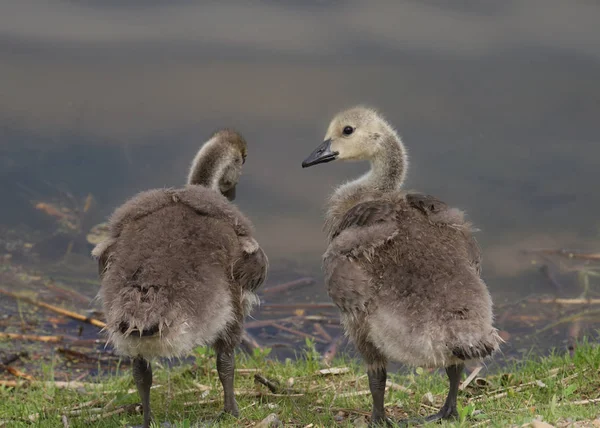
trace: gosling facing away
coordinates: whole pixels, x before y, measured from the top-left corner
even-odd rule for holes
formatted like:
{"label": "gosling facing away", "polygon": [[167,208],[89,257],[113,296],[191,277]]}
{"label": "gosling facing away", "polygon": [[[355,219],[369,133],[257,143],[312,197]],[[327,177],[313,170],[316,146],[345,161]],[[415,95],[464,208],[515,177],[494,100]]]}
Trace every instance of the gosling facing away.
{"label": "gosling facing away", "polygon": [[386,381],[386,362],[390,360],[416,366],[445,367],[451,386],[445,403],[438,413],[427,417],[427,421],[457,416],[456,402],[459,383],[466,360],[485,358],[498,349],[502,340],[493,326],[492,301],[486,286],[480,277],[480,253],[469,223],[465,221],[463,213],[430,196],[404,192],[401,188],[407,169],[406,151],[397,133],[384,119],[371,109],[357,107],[338,114],[329,125],[324,142],[311,153],[301,166],[306,167],[335,160],[370,160],[371,170],[361,177],[337,188],[327,204],[325,227],[329,242],[324,258],[325,279],[330,297],[340,309],[345,329],[366,361],[370,388],[373,401],[372,424],[391,423],[384,414],[384,392]]}
{"label": "gosling facing away", "polygon": [[266,256],[253,237],[253,227],[249,220],[222,195],[233,198],[246,154],[246,141],[237,133],[226,129],[215,134],[199,151],[192,164],[186,187],[179,189],[156,189],[143,192],[132,198],[114,212],[110,220],[110,236],[93,249],[93,255],[98,258],[101,283],[99,294],[107,320],[108,339],[119,354],[133,357],[133,376],[142,401],[144,428],[150,425],[150,389],[152,382],[152,372],[149,357],[181,357],[197,346],[211,345],[216,349],[218,374],[224,390],[224,411],[238,416],[238,409],[234,395],[234,350],[241,340],[244,318],[258,301],[255,292],[265,279],[268,263]]}

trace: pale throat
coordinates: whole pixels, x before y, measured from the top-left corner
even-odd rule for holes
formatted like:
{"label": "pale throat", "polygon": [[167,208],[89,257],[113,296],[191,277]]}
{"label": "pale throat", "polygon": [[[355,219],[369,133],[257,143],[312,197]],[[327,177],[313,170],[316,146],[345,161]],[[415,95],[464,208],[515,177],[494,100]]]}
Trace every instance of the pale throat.
{"label": "pale throat", "polygon": [[213,146],[214,147],[207,147],[197,158],[192,168],[192,171],[189,178],[189,184],[200,185],[220,192],[220,183],[231,160],[229,155],[220,152],[218,148]]}
{"label": "pale throat", "polygon": [[391,138],[383,140],[380,152],[371,159],[371,168],[369,172],[359,180],[370,188],[385,192],[390,191],[398,190],[402,184],[404,180],[406,168],[406,160],[403,148],[399,142]]}

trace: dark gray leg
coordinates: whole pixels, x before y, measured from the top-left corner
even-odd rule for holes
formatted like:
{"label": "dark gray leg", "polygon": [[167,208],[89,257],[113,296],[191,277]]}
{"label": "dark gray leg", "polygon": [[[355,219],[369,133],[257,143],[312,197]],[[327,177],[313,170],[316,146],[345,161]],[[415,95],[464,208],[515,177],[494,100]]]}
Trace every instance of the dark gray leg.
{"label": "dark gray leg", "polygon": [[152,370],[150,362],[139,356],[133,359],[133,377],[135,382],[142,402],[143,416],[143,428],[149,428],[151,419],[150,400],[150,390],[152,383]]}
{"label": "dark gray leg", "polygon": [[370,391],[371,391],[373,403],[371,421],[371,426],[388,425],[392,425],[391,421],[386,416],[384,406],[385,391],[387,376],[387,372],[385,367],[372,368],[370,366],[367,371]]}
{"label": "dark gray leg", "polygon": [[438,413],[431,415],[425,419],[429,422],[444,419],[456,418],[458,416],[457,407],[457,399],[459,383],[464,369],[464,364],[456,364],[458,365],[453,365],[446,368],[446,372],[448,376],[450,384],[448,395],[444,404]]}
{"label": "dark gray leg", "polygon": [[234,393],[234,382],[235,360],[233,351],[227,352],[217,351],[217,369],[220,380],[223,386],[224,394],[224,412],[229,413],[236,417],[239,416],[239,412]]}

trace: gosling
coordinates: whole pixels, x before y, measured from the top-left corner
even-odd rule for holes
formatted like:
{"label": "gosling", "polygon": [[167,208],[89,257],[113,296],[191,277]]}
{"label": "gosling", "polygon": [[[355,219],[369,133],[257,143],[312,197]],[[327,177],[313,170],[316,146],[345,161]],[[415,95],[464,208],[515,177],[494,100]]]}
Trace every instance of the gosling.
{"label": "gosling", "polygon": [[98,259],[101,284],[99,294],[107,321],[108,340],[119,354],[133,358],[133,375],[142,403],[144,428],[148,428],[151,420],[150,399],[152,371],[149,359],[156,357],[178,357],[188,354],[195,346],[213,346],[217,355],[217,371],[224,390],[224,411],[237,417],[239,413],[234,394],[234,350],[241,340],[244,318],[258,301],[255,292],[265,279],[268,267],[267,257],[253,237],[253,225],[226,197],[233,201],[247,151],[247,143],[241,135],[231,130],[222,130],[213,135],[198,152],[192,163],[186,187],[178,189],[157,189],[141,192],[116,210],[110,219],[110,236],[96,246],[92,253]]}
{"label": "gosling", "polygon": [[339,160],[369,160],[371,165],[370,171],[361,177],[338,187],[328,201],[325,226],[329,244],[324,256],[324,269],[328,293],[340,310],[344,327],[366,362],[369,384],[373,402],[371,424],[393,424],[385,415],[384,404],[387,361],[394,361],[415,366],[445,368],[450,384],[449,392],[442,408],[435,414],[427,417],[426,422],[457,417],[457,393],[465,361],[487,357],[497,350],[502,340],[493,326],[492,301],[487,288],[480,276],[480,250],[473,236],[471,224],[465,221],[464,213],[447,205],[431,196],[406,192],[401,189],[408,165],[406,150],[395,130],[373,109],[356,107],[340,113],[330,123],[324,141],[302,163],[303,167]]}

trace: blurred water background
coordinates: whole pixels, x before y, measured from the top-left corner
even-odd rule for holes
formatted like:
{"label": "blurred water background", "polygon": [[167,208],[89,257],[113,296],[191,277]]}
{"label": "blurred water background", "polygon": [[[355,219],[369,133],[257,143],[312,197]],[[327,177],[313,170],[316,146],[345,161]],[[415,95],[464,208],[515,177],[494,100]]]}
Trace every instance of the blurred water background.
{"label": "blurred water background", "polygon": [[[224,126],[239,129],[249,141],[249,153],[236,202],[255,223],[261,243],[270,257],[272,270],[267,287],[304,277],[314,277],[313,285],[265,296],[265,303],[328,302],[319,265],[326,244],[321,230],[323,203],[335,185],[366,170],[367,164],[332,164],[303,171],[299,163],[321,140],[331,117],[339,110],[359,103],[377,107],[399,129],[411,156],[407,187],[432,194],[449,203],[464,208],[477,227],[484,256],[483,273],[498,307],[498,324],[509,340],[506,354],[568,346],[584,335],[594,335],[600,319],[591,305],[532,303],[529,298],[595,299],[600,289],[595,258],[568,257],[568,253],[523,253],[531,249],[572,250],[581,255],[599,249],[600,71],[600,3],[592,1],[543,0],[490,2],[462,1],[252,1],[214,2],[135,0],[6,0],[0,3],[0,286],[13,292],[27,290],[40,299],[55,299],[57,306],[76,303],[47,289],[48,280],[92,298],[97,290],[96,264],[90,259],[86,235],[128,197],[145,188],[183,185],[192,156],[213,131]],[[3,330],[18,333],[24,330],[72,331],[78,324],[52,322],[27,318],[13,298],[1,296]],[[278,344],[287,333],[269,326],[254,331],[260,342]],[[311,333],[312,325],[301,320],[293,328]],[[563,323],[560,318],[587,311],[587,315]],[[14,342],[0,342],[0,350],[13,351]],[[317,312],[299,308],[294,313],[297,318]],[[87,325],[84,337],[95,337],[97,329]]]}

